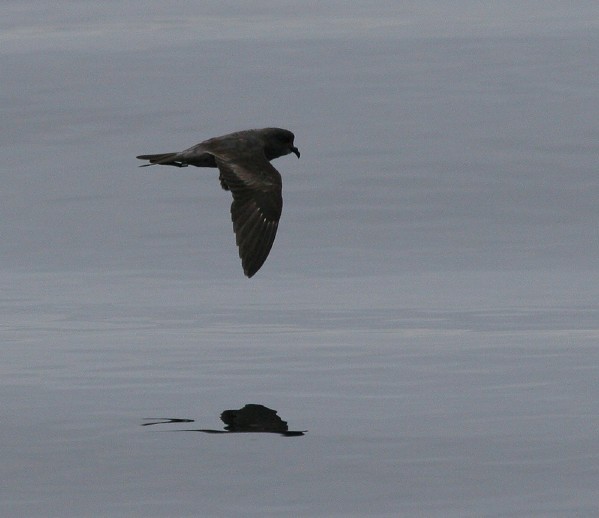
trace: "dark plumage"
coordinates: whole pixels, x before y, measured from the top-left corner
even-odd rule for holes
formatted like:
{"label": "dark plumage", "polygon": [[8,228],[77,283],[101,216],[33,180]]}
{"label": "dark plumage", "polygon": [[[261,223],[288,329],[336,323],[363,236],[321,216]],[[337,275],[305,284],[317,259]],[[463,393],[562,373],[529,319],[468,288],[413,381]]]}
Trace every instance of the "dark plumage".
{"label": "dark plumage", "polygon": [[217,167],[220,173],[219,178],[223,189],[231,191],[233,198],[231,209],[231,216],[244,272],[247,277],[252,277],[265,262],[274,241],[283,205],[281,176],[269,161],[293,152],[299,158],[300,152],[294,145],[294,134],[288,130],[277,128],[266,128],[241,131],[207,140],[181,152],[137,156],[137,158],[151,162],[142,166],[158,165],[210,167]]}

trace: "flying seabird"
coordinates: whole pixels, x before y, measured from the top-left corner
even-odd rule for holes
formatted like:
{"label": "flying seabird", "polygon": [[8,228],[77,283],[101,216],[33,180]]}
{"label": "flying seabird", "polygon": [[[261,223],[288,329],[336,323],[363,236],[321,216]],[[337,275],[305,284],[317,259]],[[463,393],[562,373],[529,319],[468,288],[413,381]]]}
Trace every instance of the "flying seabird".
{"label": "flying seabird", "polygon": [[244,272],[247,277],[251,277],[261,268],[267,257],[274,241],[283,205],[281,174],[271,165],[270,160],[292,153],[300,158],[300,152],[294,145],[294,134],[286,129],[274,128],[264,128],[241,131],[209,139],[180,152],[145,155],[139,155],[138,159],[150,161],[140,167],[155,165],[167,165],[181,167],[192,165],[198,167],[217,167],[222,188],[232,192],[231,216]]}

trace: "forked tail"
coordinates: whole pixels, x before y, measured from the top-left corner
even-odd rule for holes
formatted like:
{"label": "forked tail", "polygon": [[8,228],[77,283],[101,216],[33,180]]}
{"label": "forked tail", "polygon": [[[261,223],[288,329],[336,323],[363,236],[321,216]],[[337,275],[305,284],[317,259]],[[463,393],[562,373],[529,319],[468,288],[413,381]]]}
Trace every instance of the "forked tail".
{"label": "forked tail", "polygon": [[140,167],[145,167],[153,165],[169,165],[179,167],[186,167],[189,165],[182,162],[175,160],[175,158],[179,153],[165,153],[161,154],[143,155],[135,157],[142,160],[147,160],[151,163],[141,165]]}

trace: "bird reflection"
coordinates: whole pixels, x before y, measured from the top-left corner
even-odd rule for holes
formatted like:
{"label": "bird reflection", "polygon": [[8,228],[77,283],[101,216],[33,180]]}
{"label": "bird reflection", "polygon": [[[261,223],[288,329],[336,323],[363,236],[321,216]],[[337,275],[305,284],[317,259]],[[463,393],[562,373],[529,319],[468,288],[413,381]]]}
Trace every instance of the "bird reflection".
{"label": "bird reflection", "polygon": [[167,418],[147,418],[143,420],[150,421],[155,421],[151,422],[144,423],[140,426],[149,426],[158,424],[177,423],[187,423],[194,422],[194,419]]}
{"label": "bird reflection", "polygon": [[[239,410],[226,410],[222,412],[220,417],[225,425],[224,430],[204,429],[172,430],[175,431],[189,431],[215,434],[238,433],[275,433],[286,437],[303,436],[307,431],[289,431],[287,422],[282,420],[277,414],[277,411],[259,404],[247,404]],[[147,420],[155,421],[142,424],[142,426],[148,426],[150,425],[189,422],[194,422],[194,420],[188,419],[164,418],[155,418]]]}

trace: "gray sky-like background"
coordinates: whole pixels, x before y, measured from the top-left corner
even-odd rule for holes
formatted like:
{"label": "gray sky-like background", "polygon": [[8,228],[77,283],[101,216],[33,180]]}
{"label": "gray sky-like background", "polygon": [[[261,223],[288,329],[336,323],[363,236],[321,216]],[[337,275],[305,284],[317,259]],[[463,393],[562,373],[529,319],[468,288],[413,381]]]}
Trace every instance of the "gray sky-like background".
{"label": "gray sky-like background", "polygon": [[135,154],[179,150],[209,137],[242,128],[278,125],[295,131],[303,159],[276,161],[285,181],[285,210],[280,233],[268,266],[278,272],[316,271],[354,274],[381,269],[461,269],[596,268],[597,260],[596,122],[598,117],[594,3],[566,8],[559,2],[504,3],[483,9],[478,2],[364,2],[348,10],[344,3],[331,2],[308,9],[294,2],[283,2],[274,10],[272,2],[214,3],[61,2],[34,10],[29,3],[10,3],[2,23],[3,103],[6,123],[3,131],[2,208],[3,262],[4,266],[49,269],[165,267],[195,268],[210,261],[236,267],[226,198],[210,170],[136,169]]}

